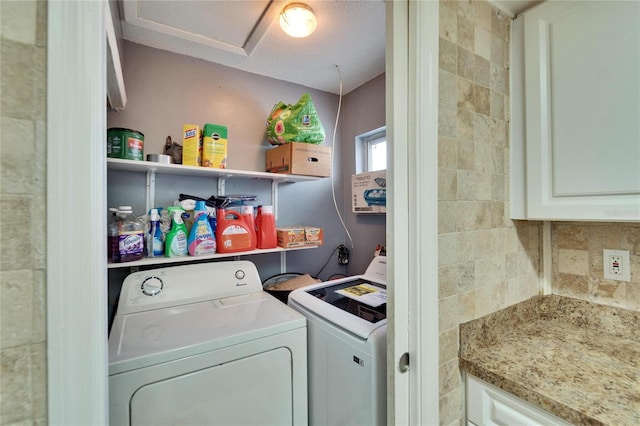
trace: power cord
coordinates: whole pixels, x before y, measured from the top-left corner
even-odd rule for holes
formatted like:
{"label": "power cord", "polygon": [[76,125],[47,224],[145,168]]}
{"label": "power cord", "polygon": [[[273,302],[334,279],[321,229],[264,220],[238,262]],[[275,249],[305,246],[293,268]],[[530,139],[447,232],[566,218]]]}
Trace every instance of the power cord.
{"label": "power cord", "polygon": [[[333,131],[332,150],[331,159],[331,163],[333,163],[334,152],[335,150],[335,139],[340,115],[343,93],[342,95],[343,87],[342,78],[339,66],[336,64],[335,66],[338,74],[339,82],[339,99],[338,106],[335,123]],[[331,186],[334,206],[336,212],[345,231],[350,242],[351,249],[353,250],[354,248],[353,240],[347,227],[338,208],[336,200],[335,189],[334,174],[332,174],[331,179]],[[348,251],[347,249],[346,259],[347,259],[345,263],[339,262],[342,265],[346,265],[348,262]]]}
{"label": "power cord", "polygon": [[342,245],[337,247],[336,247],[331,253],[327,260],[321,268],[314,276],[314,278],[319,278],[320,273],[324,270],[329,263],[333,256],[340,248],[341,247],[345,247]]}

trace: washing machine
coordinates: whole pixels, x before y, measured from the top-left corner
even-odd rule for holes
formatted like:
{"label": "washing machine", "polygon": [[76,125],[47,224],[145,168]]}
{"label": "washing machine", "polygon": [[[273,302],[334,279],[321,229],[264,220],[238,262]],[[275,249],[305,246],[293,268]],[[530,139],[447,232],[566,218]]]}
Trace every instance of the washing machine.
{"label": "washing machine", "polygon": [[306,425],[308,421],[307,394],[307,333],[306,318],[264,291],[255,265],[248,261],[230,261],[163,268],[132,273],[124,281],[118,306],[109,337],[109,412],[111,425]]}
{"label": "washing machine", "polygon": [[379,256],[374,258],[363,275],[348,277],[312,285],[295,290],[289,294],[288,305],[307,317],[308,347],[309,424],[313,426],[372,425],[386,425],[386,343],[387,331],[386,308],[386,257]]}

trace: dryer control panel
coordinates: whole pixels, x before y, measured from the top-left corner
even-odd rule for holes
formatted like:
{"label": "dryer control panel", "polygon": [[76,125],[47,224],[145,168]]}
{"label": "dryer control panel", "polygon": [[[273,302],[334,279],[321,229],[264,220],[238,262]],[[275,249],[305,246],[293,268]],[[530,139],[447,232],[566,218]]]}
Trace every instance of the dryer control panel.
{"label": "dryer control panel", "polygon": [[135,272],[126,277],[122,287],[121,294],[116,315],[138,312],[202,301],[220,299],[251,294],[263,291],[261,281],[255,265],[249,261],[229,261],[202,264],[171,267]]}

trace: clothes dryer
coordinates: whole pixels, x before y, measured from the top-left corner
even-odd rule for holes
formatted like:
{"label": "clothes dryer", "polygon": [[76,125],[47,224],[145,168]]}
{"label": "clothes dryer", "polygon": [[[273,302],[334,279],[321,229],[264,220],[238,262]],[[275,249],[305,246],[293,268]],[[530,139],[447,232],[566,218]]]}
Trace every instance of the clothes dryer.
{"label": "clothes dryer", "polygon": [[387,331],[386,308],[386,257],[380,256],[374,258],[364,274],[316,284],[294,290],[289,296],[288,305],[307,317],[308,347],[309,424],[313,426],[376,425],[386,425],[386,343]]}
{"label": "clothes dryer", "polygon": [[163,268],[133,273],[124,280],[117,311],[109,337],[109,370],[110,424],[118,425],[307,425],[307,382],[306,321],[303,316],[263,291],[259,275],[253,263],[246,261],[233,261]]}

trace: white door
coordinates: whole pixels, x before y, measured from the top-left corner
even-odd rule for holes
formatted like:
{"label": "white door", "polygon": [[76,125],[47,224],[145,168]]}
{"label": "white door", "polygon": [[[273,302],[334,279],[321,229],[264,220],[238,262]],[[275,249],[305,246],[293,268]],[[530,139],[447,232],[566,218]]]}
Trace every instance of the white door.
{"label": "white door", "polygon": [[388,392],[388,425],[430,425],[439,423],[438,364],[437,208],[437,132],[439,8],[438,2],[406,1],[387,1],[386,94],[387,120],[387,136],[391,142],[388,162],[389,206],[387,217],[387,243],[389,248],[388,277],[389,286],[387,374]]}

